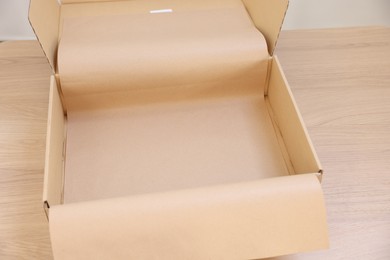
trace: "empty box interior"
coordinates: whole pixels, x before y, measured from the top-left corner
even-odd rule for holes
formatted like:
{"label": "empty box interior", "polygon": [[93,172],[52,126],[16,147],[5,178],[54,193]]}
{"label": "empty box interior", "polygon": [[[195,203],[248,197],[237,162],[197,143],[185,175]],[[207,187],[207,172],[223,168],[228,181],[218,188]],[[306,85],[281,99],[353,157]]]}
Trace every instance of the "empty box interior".
{"label": "empty box interior", "polygon": [[[30,19],[55,74],[51,80],[44,195],[45,207],[49,214],[53,249],[59,258],[69,256],[83,258],[102,255],[111,256],[153,257],[157,255],[172,258],[198,259],[221,258],[228,259],[264,257],[326,247],[326,222],[319,179],[322,170],[278,61],[273,53],[288,1],[247,0],[179,1],[81,1],[63,0],[61,4],[54,0],[45,0],[43,4],[33,0],[30,7]],[[185,246],[173,249],[172,245],[183,238],[189,246],[200,248],[197,256]],[[106,250],[111,241],[117,241],[119,250]],[[49,23],[39,15],[50,11]],[[74,250],[82,243],[84,250]],[[108,231],[112,240],[105,240]]]}

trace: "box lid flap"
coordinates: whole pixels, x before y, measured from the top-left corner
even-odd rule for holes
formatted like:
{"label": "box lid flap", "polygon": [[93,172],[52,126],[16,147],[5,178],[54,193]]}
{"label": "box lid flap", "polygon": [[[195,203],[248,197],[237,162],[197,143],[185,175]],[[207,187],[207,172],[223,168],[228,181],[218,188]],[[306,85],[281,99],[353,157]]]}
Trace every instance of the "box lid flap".
{"label": "box lid flap", "polygon": [[328,244],[325,210],[321,186],[315,174],[303,174],[261,180],[257,181],[177,191],[76,203],[55,206],[50,208],[50,229],[53,251],[56,259],[92,259],[97,258],[112,259],[254,259],[326,248]]}
{"label": "box lid flap", "polygon": [[269,54],[272,56],[274,52],[279,35],[285,16],[288,7],[289,1],[287,0],[243,0],[248,12],[250,15],[255,25],[262,33],[266,39],[268,47]]}
{"label": "box lid flap", "polygon": [[57,47],[58,43],[59,28],[60,6],[57,0],[31,0],[29,10],[29,20],[31,25],[48,60],[53,72],[55,72],[56,66]]}
{"label": "box lid flap", "polygon": [[[60,34],[60,28],[61,4],[71,5],[77,3],[91,2],[90,4],[94,4],[93,2],[116,2],[118,1],[99,0],[101,1],[82,0],[84,1],[68,0],[59,1],[57,0],[31,0],[30,2],[29,19],[35,33],[52,68],[53,72],[57,70],[56,66],[57,50]],[[242,0],[255,25],[262,33],[265,37],[267,42],[269,55],[273,55],[276,44],[288,5],[288,0]]]}
{"label": "box lid flap", "polygon": [[[58,52],[58,71],[61,76],[61,88],[65,98],[95,93],[138,91],[142,89],[179,88],[197,88],[198,90],[208,88],[212,91],[224,87],[252,86],[262,92],[267,66],[268,54],[266,40],[256,28],[240,0],[223,0],[223,5],[214,0],[206,4],[202,2],[187,10],[184,6],[192,1],[170,0],[168,4],[146,6],[143,1],[135,1],[138,5],[127,5],[131,2],[110,3],[110,6],[126,3],[126,7],[132,10],[142,8],[140,12],[125,15],[101,14],[91,16],[83,15],[74,17],[69,16],[64,18]],[[151,14],[150,10],[157,8],[172,8],[172,12],[160,14]],[[62,11],[69,10],[65,5]],[[92,9],[88,3],[85,8]]]}

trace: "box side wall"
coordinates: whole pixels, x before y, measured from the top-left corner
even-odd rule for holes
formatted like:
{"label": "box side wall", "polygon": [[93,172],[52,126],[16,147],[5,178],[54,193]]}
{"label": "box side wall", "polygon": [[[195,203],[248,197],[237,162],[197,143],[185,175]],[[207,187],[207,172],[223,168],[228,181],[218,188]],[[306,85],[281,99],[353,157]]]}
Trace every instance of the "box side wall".
{"label": "box side wall", "polygon": [[270,55],[272,56],[275,48],[288,6],[289,0],[242,0],[245,6],[255,25],[262,34],[263,34],[267,41],[268,49]]}
{"label": "box side wall", "polygon": [[60,97],[54,75],[52,76],[51,81],[49,103],[48,119],[46,143],[45,171],[44,178],[44,190],[43,199],[46,207],[54,205],[61,204],[63,200],[64,155],[64,142],[66,133],[65,128],[66,121],[63,110]]}
{"label": "box side wall", "polygon": [[273,56],[270,74],[267,97],[274,119],[276,126],[280,132],[280,133],[289,156],[290,161],[296,174],[305,173],[321,172],[321,166],[303,121],[289,86],[277,58]]}
{"label": "box side wall", "polygon": [[37,37],[44,52],[54,72],[56,68],[56,60],[58,41],[59,24],[60,10],[60,6],[57,0],[31,0],[29,10],[29,20],[34,32]]}
{"label": "box side wall", "polygon": [[[168,192],[67,204],[55,206],[50,209],[50,228],[53,251],[55,259],[121,259],[124,255],[128,259],[232,259],[255,259],[327,248],[328,240],[325,210],[321,186],[315,174],[300,174],[239,183]],[[115,240],[115,248],[111,245]]]}

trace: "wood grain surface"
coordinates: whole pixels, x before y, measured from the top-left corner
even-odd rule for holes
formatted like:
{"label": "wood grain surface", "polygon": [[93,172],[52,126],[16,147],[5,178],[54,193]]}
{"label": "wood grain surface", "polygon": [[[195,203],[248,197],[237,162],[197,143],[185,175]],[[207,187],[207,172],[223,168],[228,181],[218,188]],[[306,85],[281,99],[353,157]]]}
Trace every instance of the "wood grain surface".
{"label": "wood grain surface", "polygon": [[22,41],[18,42],[8,42],[0,43],[0,259],[52,259],[47,221],[42,206],[43,173],[44,165],[45,143],[49,89],[49,81],[50,69],[37,41]]}
{"label": "wood grain surface", "polygon": [[[273,258],[273,260],[328,259],[390,259],[390,28],[378,27],[359,28],[282,31],[276,53],[279,57],[325,171],[323,186],[327,206],[330,240],[330,250]],[[0,259],[52,259],[48,228],[41,202],[50,68],[36,41],[21,41],[0,43]]]}

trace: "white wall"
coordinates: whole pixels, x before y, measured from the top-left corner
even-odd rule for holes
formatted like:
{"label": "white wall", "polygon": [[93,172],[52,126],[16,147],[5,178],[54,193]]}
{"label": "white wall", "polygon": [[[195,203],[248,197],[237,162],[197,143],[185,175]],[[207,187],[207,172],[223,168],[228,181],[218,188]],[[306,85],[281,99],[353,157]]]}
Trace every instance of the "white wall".
{"label": "white wall", "polygon": [[0,0],[0,40],[25,39],[34,39],[34,34],[29,24],[28,19],[28,12],[29,0]]}
{"label": "white wall", "polygon": [[[315,28],[336,27],[361,26],[366,25],[385,25],[390,26],[390,0],[290,0],[290,5],[283,28],[284,30],[289,29]],[[0,40],[21,39],[33,39],[34,35],[28,22],[27,16],[29,0],[0,0]]]}
{"label": "white wall", "polygon": [[343,27],[373,25],[383,25],[390,26],[390,0],[290,0],[289,10],[288,10],[283,28],[284,30],[289,29],[314,28]]}

